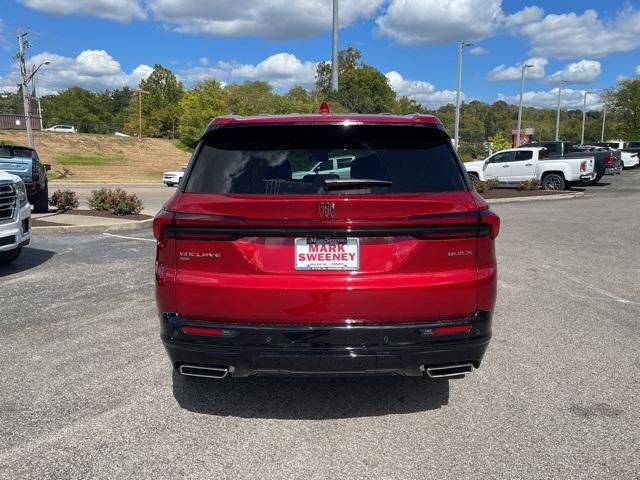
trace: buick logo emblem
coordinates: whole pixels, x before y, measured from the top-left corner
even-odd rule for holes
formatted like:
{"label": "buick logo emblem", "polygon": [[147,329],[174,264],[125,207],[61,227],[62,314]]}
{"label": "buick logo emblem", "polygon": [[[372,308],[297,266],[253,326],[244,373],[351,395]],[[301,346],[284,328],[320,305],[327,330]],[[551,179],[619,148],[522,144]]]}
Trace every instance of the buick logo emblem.
{"label": "buick logo emblem", "polygon": [[319,210],[320,218],[327,221],[331,221],[335,219],[336,207],[334,202],[320,202],[319,206]]}

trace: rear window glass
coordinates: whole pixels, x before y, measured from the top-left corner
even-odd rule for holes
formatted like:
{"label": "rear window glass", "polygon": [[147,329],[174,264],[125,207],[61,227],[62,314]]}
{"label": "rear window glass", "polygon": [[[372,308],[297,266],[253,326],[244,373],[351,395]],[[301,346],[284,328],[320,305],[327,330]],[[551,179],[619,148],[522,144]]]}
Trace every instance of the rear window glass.
{"label": "rear window glass", "polygon": [[17,157],[26,158],[32,158],[32,151],[28,149],[24,148],[16,147],[8,147],[0,147],[0,157],[11,158]]}
{"label": "rear window glass", "polygon": [[213,131],[205,137],[191,168],[185,187],[185,192],[227,194],[262,194],[281,195],[286,194],[369,193],[412,193],[458,191],[466,190],[460,166],[453,153],[448,137],[443,132],[430,127],[329,125],[279,126],[225,128]]}

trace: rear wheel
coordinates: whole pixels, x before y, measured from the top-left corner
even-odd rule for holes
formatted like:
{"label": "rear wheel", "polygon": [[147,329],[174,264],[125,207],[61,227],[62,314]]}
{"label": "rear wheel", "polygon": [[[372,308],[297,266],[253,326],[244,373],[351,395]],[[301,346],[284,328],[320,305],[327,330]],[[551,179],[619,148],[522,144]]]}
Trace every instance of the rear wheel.
{"label": "rear wheel", "polygon": [[473,173],[469,173],[469,176],[474,186],[475,187],[479,181],[479,177],[477,174]]}
{"label": "rear wheel", "polygon": [[598,183],[602,178],[602,175],[598,174],[596,176],[593,181],[591,181],[590,185],[594,185]]}
{"label": "rear wheel", "polygon": [[47,213],[49,208],[48,189],[47,185],[43,190],[39,192],[35,195],[33,205],[34,203],[34,213]]}
{"label": "rear wheel", "polygon": [[542,182],[542,187],[544,190],[548,190],[552,191],[557,190],[564,190],[566,187],[566,183],[563,176],[560,174],[554,173],[550,173],[543,177]]}
{"label": "rear wheel", "polygon": [[4,264],[8,264],[16,260],[19,256],[21,252],[22,248],[23,247],[19,247],[15,249],[7,252],[0,253],[0,265]]}

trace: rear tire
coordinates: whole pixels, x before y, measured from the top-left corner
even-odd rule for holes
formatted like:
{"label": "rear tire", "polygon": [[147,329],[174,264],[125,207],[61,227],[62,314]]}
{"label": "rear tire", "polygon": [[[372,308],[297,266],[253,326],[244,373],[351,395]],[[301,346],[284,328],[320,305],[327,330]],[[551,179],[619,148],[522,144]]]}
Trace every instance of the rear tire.
{"label": "rear tire", "polygon": [[14,261],[18,258],[21,253],[23,247],[19,247],[11,251],[0,253],[0,265],[5,265],[10,263]]}
{"label": "rear tire", "polygon": [[595,185],[602,179],[602,175],[596,175],[596,176],[593,181],[591,181],[590,185]]}
{"label": "rear tire", "polygon": [[47,213],[49,209],[48,186],[46,186],[43,190],[39,192],[35,195],[33,205],[34,203],[34,210],[33,208],[34,213]]}
{"label": "rear tire", "polygon": [[471,180],[474,186],[475,187],[479,181],[479,177],[477,174],[473,173],[469,173],[469,177]]}
{"label": "rear tire", "polygon": [[554,191],[565,190],[566,184],[564,177],[560,174],[555,173],[551,173],[544,176],[541,181],[543,190]]}

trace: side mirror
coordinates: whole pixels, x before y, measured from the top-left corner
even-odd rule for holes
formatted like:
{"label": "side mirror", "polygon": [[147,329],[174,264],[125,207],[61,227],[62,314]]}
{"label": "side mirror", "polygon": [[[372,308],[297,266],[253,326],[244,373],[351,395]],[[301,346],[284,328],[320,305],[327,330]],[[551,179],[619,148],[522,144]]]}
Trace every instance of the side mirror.
{"label": "side mirror", "polygon": [[47,171],[51,171],[52,167],[51,164],[44,164],[45,170]]}

